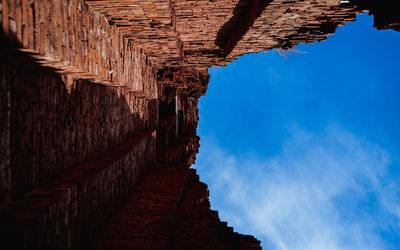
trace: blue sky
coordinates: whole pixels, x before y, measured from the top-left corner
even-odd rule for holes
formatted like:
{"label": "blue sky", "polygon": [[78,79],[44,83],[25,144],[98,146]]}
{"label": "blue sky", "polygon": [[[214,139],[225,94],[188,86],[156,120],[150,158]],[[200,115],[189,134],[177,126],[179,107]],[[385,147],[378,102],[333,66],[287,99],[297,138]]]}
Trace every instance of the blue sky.
{"label": "blue sky", "polygon": [[198,132],[201,138],[201,144],[195,167],[202,180],[209,185],[212,208],[219,211],[220,217],[240,233],[252,234],[262,241],[262,246],[267,249],[400,249],[400,88],[400,32],[389,31],[378,31],[373,28],[373,18],[364,13],[358,16],[356,21],[341,27],[326,41],[309,45],[300,45],[295,48],[305,53],[292,53],[285,59],[275,51],[246,55],[222,68],[213,68],[209,70],[211,77],[206,97],[201,98],[199,103],[200,117]]}

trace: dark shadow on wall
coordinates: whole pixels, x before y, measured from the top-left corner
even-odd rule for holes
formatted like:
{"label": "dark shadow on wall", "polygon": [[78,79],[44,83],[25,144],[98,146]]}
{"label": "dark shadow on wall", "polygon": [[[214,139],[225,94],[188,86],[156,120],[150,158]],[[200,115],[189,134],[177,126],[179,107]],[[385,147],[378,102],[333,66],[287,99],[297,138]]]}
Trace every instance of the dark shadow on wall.
{"label": "dark shadow on wall", "polygon": [[127,139],[140,131],[156,128],[157,101],[134,96],[134,93],[124,90],[105,86],[85,80],[76,79],[58,74],[53,68],[41,66],[30,54],[20,51],[14,38],[7,37],[1,32],[0,37],[0,102],[0,147],[2,152],[0,160],[0,207],[4,207],[8,202],[23,198],[25,194],[44,185],[67,170],[101,156],[106,152],[117,147]]}
{"label": "dark shadow on wall", "polygon": [[218,46],[223,50],[223,56],[226,57],[233,49],[236,45],[250,28],[253,24],[256,19],[260,16],[262,12],[272,0],[240,0],[233,11],[233,15],[230,20],[221,27],[217,34],[217,37],[215,43]]}

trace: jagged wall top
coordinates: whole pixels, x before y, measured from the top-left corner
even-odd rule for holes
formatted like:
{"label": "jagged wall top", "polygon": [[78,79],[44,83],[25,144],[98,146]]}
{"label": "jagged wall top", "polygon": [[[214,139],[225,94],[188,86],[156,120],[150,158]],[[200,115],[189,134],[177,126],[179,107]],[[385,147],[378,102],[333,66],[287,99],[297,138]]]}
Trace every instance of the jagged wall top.
{"label": "jagged wall top", "polygon": [[324,40],[328,34],[333,33],[339,25],[343,25],[345,22],[355,20],[355,15],[362,12],[365,7],[360,8],[348,1],[332,0],[232,0],[211,1],[207,0],[132,0],[128,1],[116,0],[87,0],[88,8],[105,15],[111,25],[115,25],[131,43],[144,49],[157,65],[188,67],[199,69],[204,69],[213,66],[221,66],[245,53],[257,52],[281,47],[285,48],[292,47],[299,43],[308,43]]}

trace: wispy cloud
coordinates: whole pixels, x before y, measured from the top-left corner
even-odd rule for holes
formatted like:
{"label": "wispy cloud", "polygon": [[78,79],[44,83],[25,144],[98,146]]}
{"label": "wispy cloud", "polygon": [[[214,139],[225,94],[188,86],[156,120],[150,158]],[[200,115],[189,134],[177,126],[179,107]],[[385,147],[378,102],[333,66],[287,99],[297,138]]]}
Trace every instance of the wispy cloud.
{"label": "wispy cloud", "polygon": [[337,126],[333,125],[318,133],[303,130],[296,127],[291,128],[291,135],[282,145],[281,154],[268,159],[260,160],[253,156],[237,157],[219,147],[217,142],[211,138],[202,138],[200,150],[195,168],[199,170],[201,178],[209,185],[213,209],[218,209],[223,220],[227,220],[237,231],[254,234],[263,241],[263,246],[270,249],[389,249],[394,239],[386,239],[385,232],[391,230],[399,235],[400,204],[399,197],[399,184],[394,181],[388,168],[391,163],[389,153],[380,147]]}

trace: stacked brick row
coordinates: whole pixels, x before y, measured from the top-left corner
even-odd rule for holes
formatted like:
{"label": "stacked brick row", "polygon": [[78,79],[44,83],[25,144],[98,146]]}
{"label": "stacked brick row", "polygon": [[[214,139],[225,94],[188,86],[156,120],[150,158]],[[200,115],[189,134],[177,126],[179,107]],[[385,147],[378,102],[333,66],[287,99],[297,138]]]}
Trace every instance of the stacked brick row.
{"label": "stacked brick row", "polygon": [[221,64],[221,60],[222,50],[215,43],[219,30],[233,15],[235,8],[239,5],[248,4],[248,1],[242,1],[236,0],[232,1],[224,0],[219,1],[197,0],[176,0],[173,6],[176,16],[177,28],[177,32],[183,43],[184,61],[180,66],[187,66],[193,68],[207,68],[212,65],[215,66]]}
{"label": "stacked brick row", "polygon": [[[127,86],[131,85],[132,87],[125,88],[133,93],[138,96],[145,97],[148,99],[156,99],[158,96],[157,71],[158,71],[157,67],[151,62],[146,54],[143,50],[136,47],[131,44],[129,45],[135,53],[133,54],[133,58],[127,61],[128,67],[123,68],[124,72],[124,75],[129,75],[129,79],[133,79],[132,83],[129,82],[123,85]],[[131,84],[133,83],[133,86]]]}
{"label": "stacked brick row", "polygon": [[108,87],[82,80],[74,80],[70,77],[60,76],[55,73],[17,67],[13,67],[0,64],[0,79],[2,83],[2,101],[6,102],[1,111],[6,126],[2,127],[3,132],[2,149],[6,152],[1,170],[1,203],[14,199],[20,198],[25,194],[47,182],[54,176],[60,175],[66,170],[86,161],[93,159],[116,147],[137,131],[151,128],[155,129],[157,125],[157,100],[139,96],[133,92],[121,89]]}
{"label": "stacked brick row", "polygon": [[[60,0],[35,0],[31,1],[25,0],[3,0],[0,9],[0,17],[4,34],[12,40],[20,45],[22,51],[29,53],[39,61],[42,65],[52,67],[59,73],[112,86],[125,86],[136,91],[134,75],[141,75],[139,71],[135,74],[135,65],[141,55],[138,52],[138,48],[132,47],[116,26],[110,25],[104,15],[90,11],[87,5],[81,0],[70,0],[66,1]],[[141,61],[147,66],[149,62]]]}
{"label": "stacked brick row", "polygon": [[136,1],[122,2],[118,0],[104,1],[85,1],[90,9],[106,16],[109,23],[116,26],[132,44],[145,50],[155,63],[161,64],[167,60],[179,63],[182,59],[182,45],[178,35],[175,29],[174,15],[171,0],[154,0]]}
{"label": "stacked brick row", "polygon": [[64,173],[60,178],[56,178],[50,183],[30,193],[22,200],[13,202],[0,211],[0,218],[2,222],[0,227],[1,237],[3,244],[19,249],[68,249],[83,248],[91,243],[95,234],[111,214],[126,196],[129,190],[150,165],[154,165],[155,156],[155,132],[147,131],[136,135],[128,140],[116,150],[112,150],[99,159],[78,166]]}
{"label": "stacked brick row", "polygon": [[253,24],[256,19],[261,15],[261,13],[269,3],[269,0],[256,0],[252,1],[242,1],[242,4],[238,4],[234,11],[232,18],[220,28],[217,36],[216,43],[219,47],[223,49],[223,56],[226,57],[232,50],[243,36],[249,29]]}

